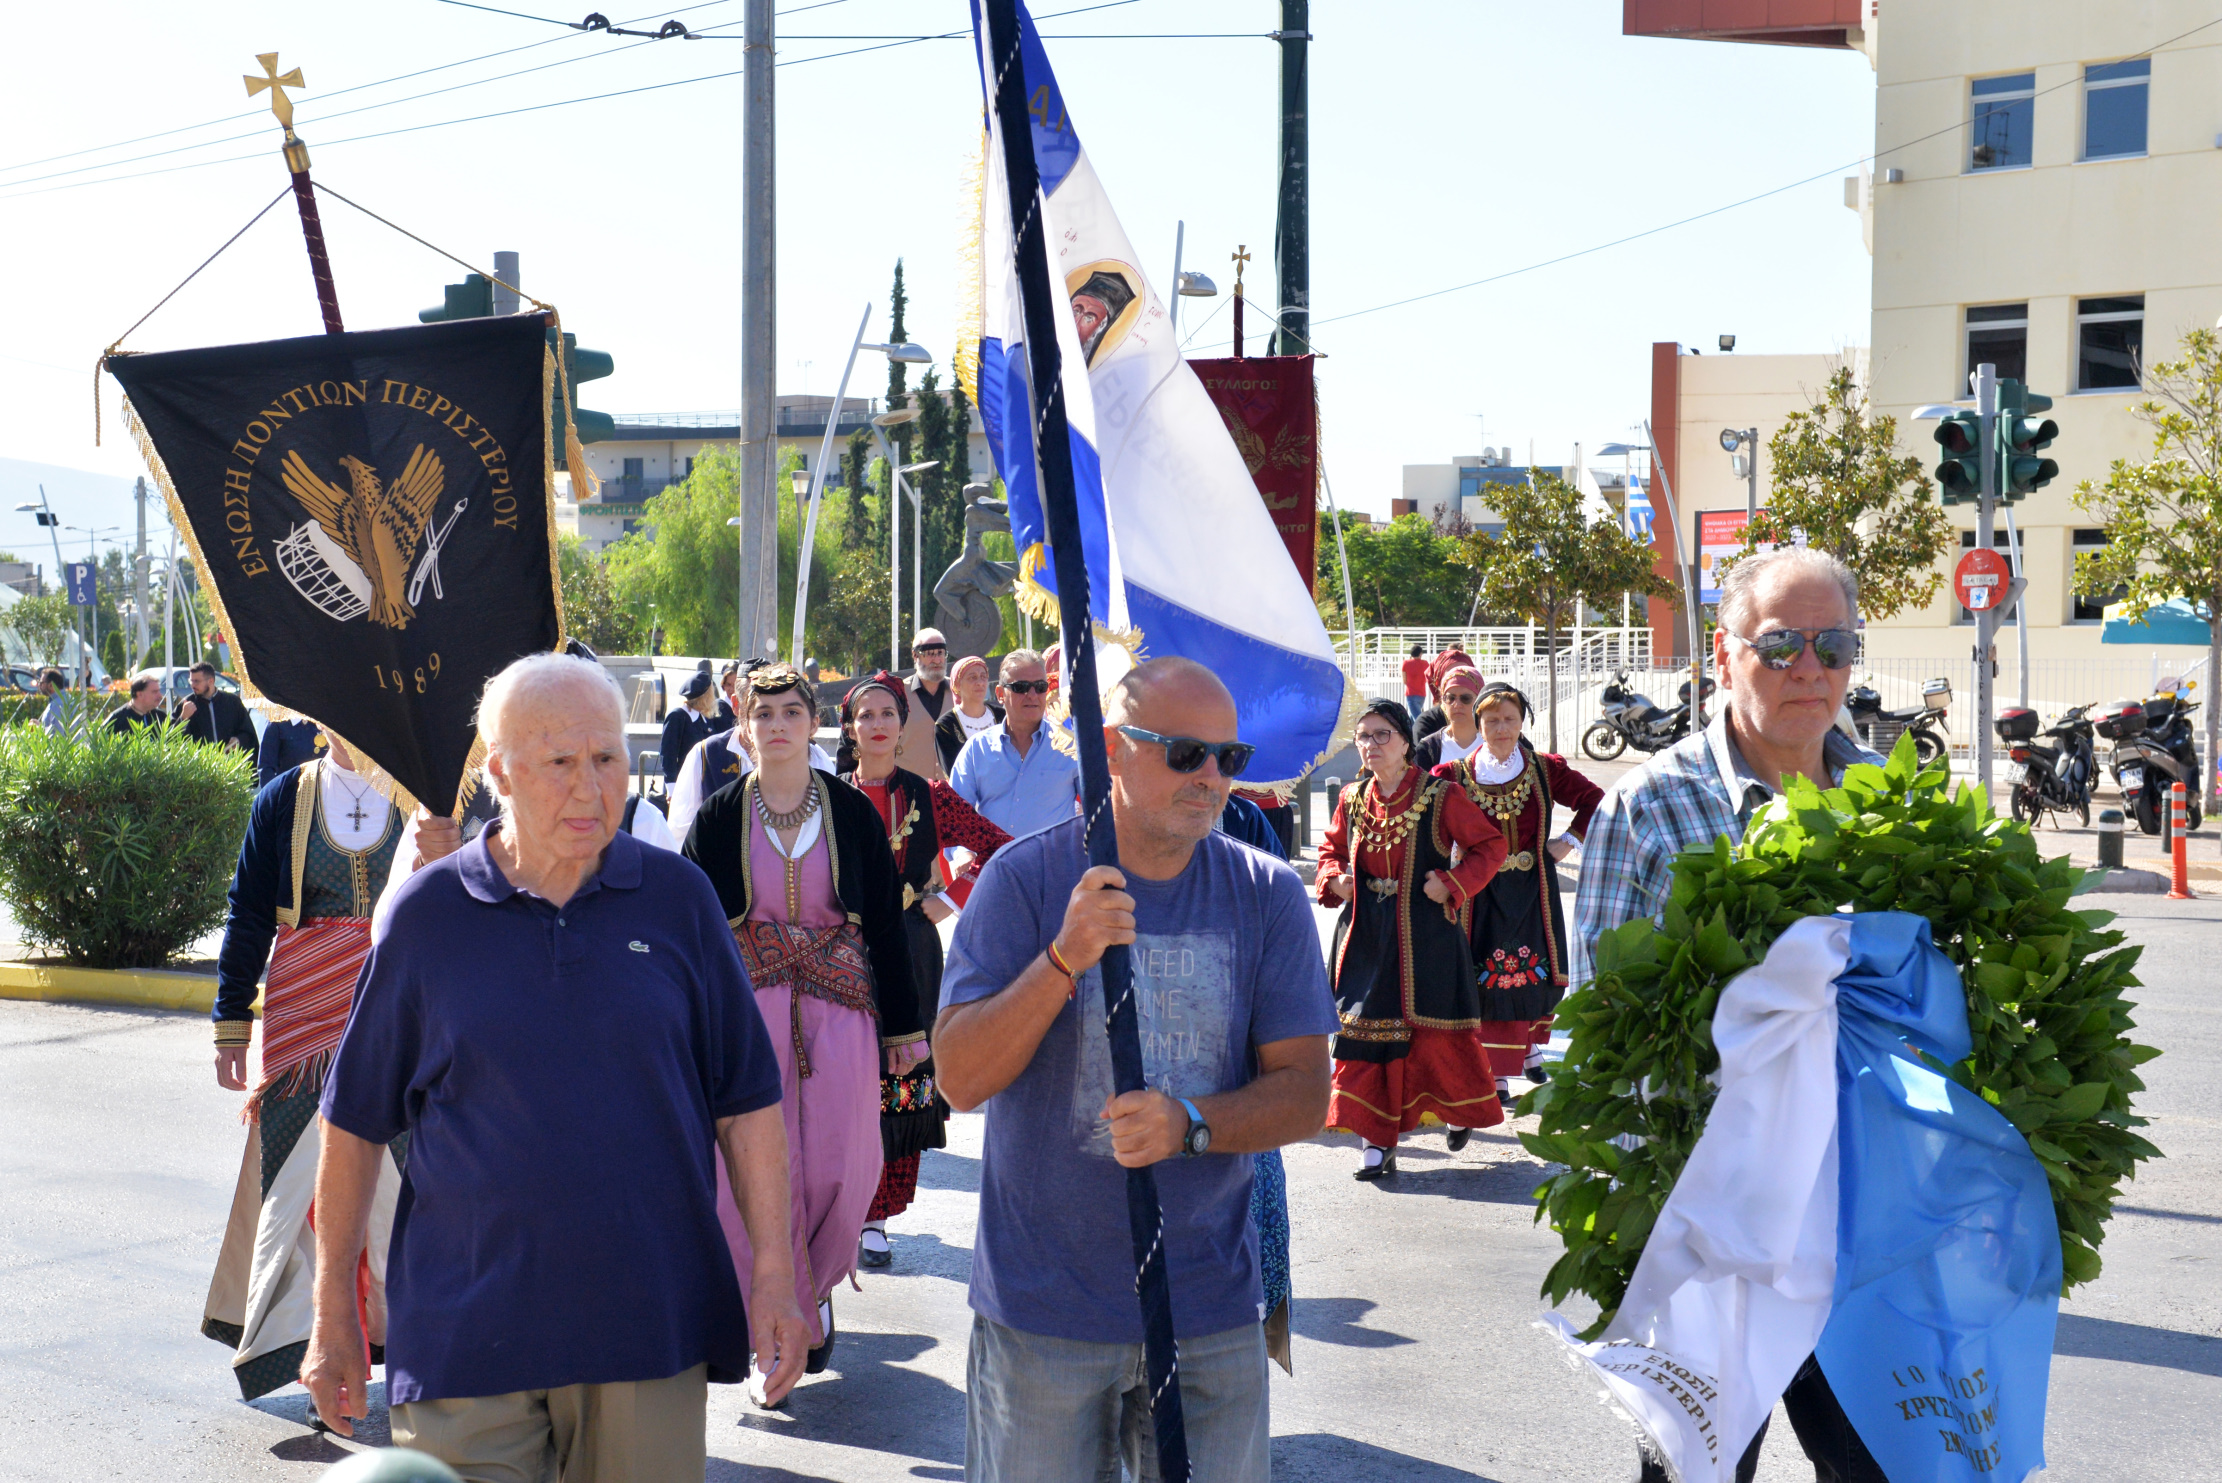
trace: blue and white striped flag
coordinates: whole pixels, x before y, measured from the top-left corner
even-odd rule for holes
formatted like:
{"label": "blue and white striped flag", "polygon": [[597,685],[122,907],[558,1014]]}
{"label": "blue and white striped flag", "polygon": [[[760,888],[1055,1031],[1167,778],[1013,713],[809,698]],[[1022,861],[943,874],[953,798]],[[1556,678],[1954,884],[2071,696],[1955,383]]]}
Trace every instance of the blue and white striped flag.
{"label": "blue and white striped flag", "polygon": [[[1101,682],[1107,686],[1125,671],[1124,655],[1189,657],[1217,673],[1237,700],[1241,739],[1260,749],[1243,782],[1259,785],[1296,780],[1337,746],[1362,703],[1344,675],[1312,598],[1308,575],[1297,572],[1222,418],[1180,352],[1162,302],[1149,283],[1083,148],[1032,21],[1020,5],[1022,57],[1052,276],[1072,308],[1058,320],[1066,408]],[[1001,143],[992,110],[985,110],[976,321],[959,334],[958,374],[971,383],[1005,493],[1021,568],[1019,600],[1039,620],[1053,617],[1057,597],[1034,458],[1024,320]],[[978,0],[971,6],[986,98],[987,35]]]}
{"label": "blue and white striped flag", "polygon": [[1644,479],[1641,474],[1631,472],[1628,477],[1624,503],[1623,532],[1632,538],[1648,542],[1652,540],[1653,507],[1649,500]]}

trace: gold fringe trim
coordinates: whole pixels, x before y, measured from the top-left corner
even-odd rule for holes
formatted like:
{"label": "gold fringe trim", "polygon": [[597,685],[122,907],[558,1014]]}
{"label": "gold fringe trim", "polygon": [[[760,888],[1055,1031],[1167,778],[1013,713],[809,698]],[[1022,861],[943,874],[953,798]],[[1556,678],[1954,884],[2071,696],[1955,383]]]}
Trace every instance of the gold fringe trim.
{"label": "gold fringe trim", "polygon": [[1030,545],[1020,556],[1018,577],[1011,596],[1021,612],[1038,622],[1061,628],[1060,610],[1056,596],[1040,583],[1038,573],[1048,565],[1048,555],[1045,543],[1037,542]]}
{"label": "gold fringe trim", "polygon": [[957,250],[958,293],[954,374],[975,408],[979,402],[978,384],[981,341],[984,333],[985,266],[981,246],[984,234],[984,201],[988,136],[983,125],[960,176],[960,229]]}
{"label": "gold fringe trim", "polygon": [[1240,779],[1238,786],[1256,791],[1269,791],[1286,801],[1311,773],[1350,743],[1358,721],[1368,703],[1345,672],[1343,698],[1337,720],[1324,749],[1307,764],[1300,775],[1294,778],[1265,780]]}

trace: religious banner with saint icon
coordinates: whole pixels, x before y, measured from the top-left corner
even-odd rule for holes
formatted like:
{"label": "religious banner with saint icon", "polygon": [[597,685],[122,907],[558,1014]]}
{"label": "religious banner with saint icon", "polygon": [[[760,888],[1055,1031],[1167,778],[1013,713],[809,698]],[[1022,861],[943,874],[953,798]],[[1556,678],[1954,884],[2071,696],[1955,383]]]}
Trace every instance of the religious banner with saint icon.
{"label": "religious banner with saint icon", "polygon": [[477,739],[474,712],[485,681],[519,656],[561,648],[563,625],[554,559],[550,417],[555,375],[545,314],[524,314],[424,326],[110,358],[105,364],[126,390],[126,418],[168,502],[228,636],[246,693],[328,725],[411,799],[445,812],[461,805]]}
{"label": "religious banner with saint icon", "polygon": [[1190,359],[1189,363],[1227,427],[1281,539],[1307,587],[1314,583],[1317,524],[1318,457],[1317,416],[1312,355],[1234,358]]}

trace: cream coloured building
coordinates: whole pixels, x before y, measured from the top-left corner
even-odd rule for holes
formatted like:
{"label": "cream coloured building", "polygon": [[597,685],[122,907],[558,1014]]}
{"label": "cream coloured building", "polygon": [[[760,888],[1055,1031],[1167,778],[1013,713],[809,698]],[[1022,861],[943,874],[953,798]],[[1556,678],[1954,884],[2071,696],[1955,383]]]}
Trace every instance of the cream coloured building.
{"label": "cream coloured building", "polygon": [[[2150,432],[2133,417],[2135,365],[2173,357],[2183,332],[2222,315],[2222,240],[2213,218],[2222,193],[2222,35],[2211,4],[2189,0],[1942,0],[1877,8],[1871,0],[1769,0],[1767,27],[1751,28],[1752,7],[1715,0],[1630,0],[1626,28],[1632,34],[1832,46],[1865,53],[1878,83],[1874,171],[1845,185],[1873,253],[1870,394],[1876,408],[1900,416],[1902,445],[1934,464],[1930,425],[1906,420],[1918,405],[1968,399],[1968,373],[1983,360],[2052,398],[2061,476],[2015,508],[2024,550],[2031,660],[2099,660],[2100,607],[2071,592],[2072,553],[2105,537],[2071,500],[2079,481],[2104,479],[2111,459],[2149,457]],[[1949,591],[1925,611],[1869,628],[1869,651],[1880,658],[1964,656],[1970,634]],[[1699,438],[1710,423],[1689,419],[1679,460],[1701,504],[1711,498]],[[1972,546],[1973,509],[1947,510]],[[1728,362],[1704,356],[1707,375]]]}

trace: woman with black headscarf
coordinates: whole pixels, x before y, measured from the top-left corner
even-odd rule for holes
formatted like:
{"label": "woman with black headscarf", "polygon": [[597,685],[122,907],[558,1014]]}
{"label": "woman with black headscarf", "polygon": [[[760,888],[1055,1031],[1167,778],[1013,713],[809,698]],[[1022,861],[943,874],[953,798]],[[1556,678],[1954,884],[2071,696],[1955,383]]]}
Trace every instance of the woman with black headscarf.
{"label": "woman with black headscarf", "polygon": [[[1460,791],[1490,819],[1506,838],[1508,854],[1492,882],[1474,899],[1469,920],[1483,1019],[1479,1036],[1488,1054],[1500,1099],[1509,1105],[1515,1076],[1540,1081],[1541,1049],[1548,1041],[1553,1011],[1566,989],[1564,914],[1554,866],[1584,837],[1604,790],[1556,755],[1541,753],[1521,735],[1531,708],[1523,692],[1499,681],[1483,687],[1475,705],[1482,744],[1463,759],[1434,769],[1434,776]],[[1561,803],[1575,811],[1570,831],[1546,842],[1554,807]]]}
{"label": "woman with black headscarf", "polygon": [[1355,739],[1368,776],[1342,794],[1320,850],[1316,890],[1321,904],[1341,908],[1329,961],[1342,1026],[1333,1041],[1334,1070],[1327,1126],[1362,1139],[1360,1181],[1395,1173],[1399,1136],[1428,1123],[1449,1126],[1453,1148],[1463,1146],[1472,1128],[1492,1126],[1505,1118],[1477,1032],[1481,1016],[1469,938],[1469,903],[1490,882],[1505,854],[1505,840],[1463,791],[1414,765],[1410,715],[1397,700],[1378,700],[1360,718]]}
{"label": "woman with black headscarf", "polygon": [[[943,897],[942,850],[961,847],[972,854],[968,877],[1010,837],[979,814],[943,780],[930,781],[896,765],[895,757],[909,716],[910,698],[902,681],[883,670],[852,687],[841,708],[844,736],[856,765],[841,777],[871,800],[885,826],[902,884],[903,915],[923,1023],[930,1026],[937,1012],[944,951],[937,925],[953,911]],[[946,1146],[944,1127],[950,1108],[936,1091],[930,1059],[899,1074],[883,1076],[881,1109],[882,1175],[860,1237],[858,1259],[865,1267],[882,1268],[893,1262],[885,1224],[914,1200],[923,1150]]]}

